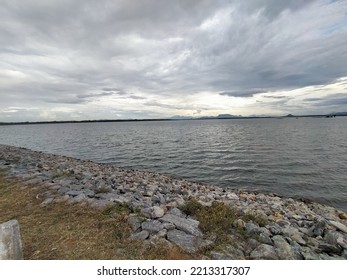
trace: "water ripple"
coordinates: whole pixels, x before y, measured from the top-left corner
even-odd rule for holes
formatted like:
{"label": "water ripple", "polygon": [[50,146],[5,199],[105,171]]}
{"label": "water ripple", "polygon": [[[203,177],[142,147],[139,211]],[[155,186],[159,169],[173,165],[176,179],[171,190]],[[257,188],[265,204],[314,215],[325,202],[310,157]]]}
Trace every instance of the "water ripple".
{"label": "water ripple", "polygon": [[286,196],[303,197],[329,204],[347,210],[347,125],[346,118],[325,119],[321,118],[304,118],[302,119],[264,119],[146,122],[111,123],[68,124],[17,126],[0,126],[0,143],[25,147],[35,150],[59,154],[127,167],[157,171],[201,182],[216,184],[226,188],[270,192]]}

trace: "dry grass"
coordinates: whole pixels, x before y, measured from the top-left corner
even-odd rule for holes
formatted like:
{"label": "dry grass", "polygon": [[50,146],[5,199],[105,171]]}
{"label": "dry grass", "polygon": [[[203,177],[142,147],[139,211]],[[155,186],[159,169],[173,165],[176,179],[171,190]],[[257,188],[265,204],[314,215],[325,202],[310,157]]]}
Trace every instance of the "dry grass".
{"label": "dry grass", "polygon": [[14,179],[6,179],[3,173],[0,173],[0,223],[13,219],[17,219],[20,225],[25,259],[100,259],[191,259],[196,257],[184,253],[175,246],[152,245],[148,242],[136,241],[129,238],[130,230],[127,221],[128,211],[123,211],[126,207],[102,210],[80,205],[67,205],[63,203],[55,203],[45,207],[41,207],[42,198],[36,199],[41,186],[28,186]]}

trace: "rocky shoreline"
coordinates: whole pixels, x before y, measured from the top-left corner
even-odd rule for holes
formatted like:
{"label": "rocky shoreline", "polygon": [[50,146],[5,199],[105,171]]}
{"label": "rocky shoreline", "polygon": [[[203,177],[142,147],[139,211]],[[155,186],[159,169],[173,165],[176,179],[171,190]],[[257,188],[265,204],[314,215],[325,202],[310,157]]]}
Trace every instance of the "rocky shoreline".
{"label": "rocky shoreline", "polygon": [[[212,259],[320,259],[324,260],[337,259],[347,259],[347,217],[346,213],[332,207],[313,202],[306,202],[289,198],[280,197],[273,194],[261,194],[249,192],[238,192],[226,190],[219,187],[186,181],[157,173],[121,168],[115,166],[44,153],[0,144],[0,170],[6,170],[7,176],[14,177],[28,185],[39,185],[42,190],[42,207],[52,203],[63,202],[70,204],[75,203],[87,203],[94,207],[104,207],[112,205],[126,205],[134,212],[128,216],[128,222],[134,232],[131,237],[150,242],[164,241],[168,244],[176,244],[186,252],[194,254],[214,245],[215,238],[202,232],[196,217],[188,215],[182,211],[182,206],[193,200],[204,206],[210,206],[215,202],[222,202],[236,210],[238,215],[227,233],[231,239],[242,234],[242,238],[232,243],[210,250],[206,257]],[[260,218],[262,222],[243,217],[252,216]]]}

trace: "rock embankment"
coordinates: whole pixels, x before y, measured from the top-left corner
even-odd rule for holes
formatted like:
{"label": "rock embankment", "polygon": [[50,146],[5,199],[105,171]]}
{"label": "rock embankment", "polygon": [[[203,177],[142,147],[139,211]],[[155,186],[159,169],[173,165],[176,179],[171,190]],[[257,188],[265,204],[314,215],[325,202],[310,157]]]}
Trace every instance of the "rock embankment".
{"label": "rock embankment", "polygon": [[[42,207],[58,202],[75,203],[87,203],[94,207],[103,207],[117,204],[126,205],[134,212],[129,215],[128,221],[134,234],[130,237],[154,242],[158,240],[176,244],[188,253],[206,252],[206,258],[221,259],[347,259],[347,215],[343,211],[313,202],[306,202],[277,196],[273,194],[262,194],[230,191],[214,186],[191,182],[156,173],[120,168],[115,166],[80,160],[67,157],[36,152],[26,149],[0,145],[0,169],[6,170],[8,176],[13,176],[29,185],[40,185],[42,190]],[[220,246],[213,246],[217,237],[202,232],[197,217],[186,215],[181,207],[191,200],[198,201],[200,205],[209,206],[217,201],[231,206],[237,213],[237,217],[226,233],[233,242]]]}

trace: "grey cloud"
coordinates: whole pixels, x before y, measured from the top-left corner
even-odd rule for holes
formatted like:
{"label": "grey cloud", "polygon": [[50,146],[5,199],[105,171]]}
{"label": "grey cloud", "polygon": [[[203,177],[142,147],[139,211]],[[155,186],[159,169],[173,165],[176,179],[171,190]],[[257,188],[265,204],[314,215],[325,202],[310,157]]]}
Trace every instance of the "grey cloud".
{"label": "grey cloud", "polygon": [[313,102],[318,101],[320,101],[324,99],[322,98],[305,98],[303,101]]}
{"label": "grey cloud", "polygon": [[103,88],[101,89],[105,92],[120,92],[121,90],[117,88]]}
{"label": "grey cloud", "polygon": [[110,96],[115,94],[115,92],[104,92],[100,93],[96,93],[82,94],[77,95],[76,97],[80,99],[85,99],[101,97],[106,96]]}
{"label": "grey cloud", "polygon": [[151,106],[164,108],[173,109],[185,109],[185,107],[183,106],[178,105],[174,105],[162,103],[155,101],[149,101],[144,104],[147,106]]}
{"label": "grey cloud", "polygon": [[185,110],[205,110],[207,109],[203,107],[195,108],[191,108],[193,107],[188,105],[182,104],[178,104],[176,105],[170,104],[154,101],[147,101],[144,105],[148,106],[164,108],[170,109]]}
{"label": "grey cloud", "polygon": [[144,100],[147,98],[135,95],[131,95],[129,96],[128,97],[128,98],[138,100]]}
{"label": "grey cloud", "polygon": [[269,95],[264,95],[261,97],[271,99],[286,99],[289,97],[287,96],[283,96]]}
{"label": "grey cloud", "polygon": [[[152,103],[151,107],[184,108],[183,105],[167,105],[163,97],[177,98],[199,92],[211,92],[226,96],[253,98],[258,93],[274,92],[273,99],[282,99],[275,96],[275,92],[331,83],[347,75],[347,53],[345,49],[347,41],[346,1],[256,0],[243,1],[215,0],[166,1],[86,0],[24,0],[3,1],[0,7],[0,93],[2,106],[27,105],[46,103],[83,104],[100,97],[146,100],[146,93],[156,97],[158,104]],[[21,71],[23,77],[2,78],[1,69]],[[281,106],[289,106],[286,102]]]}
{"label": "grey cloud", "polygon": [[229,91],[221,92],[218,94],[223,96],[241,97],[251,97],[256,94],[267,92],[266,90],[262,89],[251,89],[249,90],[245,89],[247,90]]}
{"label": "grey cloud", "polygon": [[[346,106],[347,104],[347,97],[341,97],[337,98],[331,98],[323,99],[323,98],[313,105],[316,106],[322,107],[329,106]],[[346,93],[343,95],[347,96],[347,93]]]}
{"label": "grey cloud", "polygon": [[86,100],[82,100],[79,98],[74,98],[76,99],[70,98],[67,99],[61,98],[57,99],[43,99],[45,102],[50,103],[67,104],[80,104],[88,102]]}
{"label": "grey cloud", "polygon": [[249,1],[242,1],[242,4],[243,8],[247,10],[247,12],[253,12],[259,10],[261,10],[268,18],[272,19],[277,16],[284,11],[288,10],[289,11],[294,11],[306,8],[306,7],[316,0],[304,0],[306,1],[298,0],[251,0]]}

